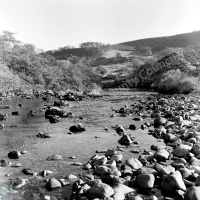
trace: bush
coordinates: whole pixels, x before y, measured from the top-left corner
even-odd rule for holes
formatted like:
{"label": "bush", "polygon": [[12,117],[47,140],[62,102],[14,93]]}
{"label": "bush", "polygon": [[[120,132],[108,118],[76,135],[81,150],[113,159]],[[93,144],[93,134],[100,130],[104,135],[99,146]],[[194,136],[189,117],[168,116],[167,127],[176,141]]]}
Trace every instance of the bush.
{"label": "bush", "polygon": [[168,79],[164,81],[158,86],[158,88],[157,89],[159,93],[166,94],[188,94],[194,91],[195,87],[194,86],[191,82],[187,81],[173,81],[169,79]]}
{"label": "bush", "polygon": [[168,72],[164,74],[163,73],[163,77],[157,86],[157,89],[159,93],[166,94],[188,94],[194,91],[195,90],[195,86],[191,80],[186,77],[186,75],[179,70],[172,70]]}

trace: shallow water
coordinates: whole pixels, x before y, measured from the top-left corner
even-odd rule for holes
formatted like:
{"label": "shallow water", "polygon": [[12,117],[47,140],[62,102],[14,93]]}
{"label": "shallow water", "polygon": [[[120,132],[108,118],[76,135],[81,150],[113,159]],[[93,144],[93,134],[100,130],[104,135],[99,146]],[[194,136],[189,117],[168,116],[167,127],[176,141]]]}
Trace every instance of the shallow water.
{"label": "shallow water", "polygon": [[[2,124],[6,125],[6,128],[0,130],[1,138],[0,143],[0,147],[6,149],[13,149],[16,145],[24,140],[27,136],[32,134],[33,132],[34,134],[44,129],[45,125],[48,121],[44,118],[44,111],[42,115],[35,116],[31,116],[27,115],[30,110],[37,108],[45,108],[45,105],[48,105],[52,103],[43,102],[41,99],[29,99],[19,98],[15,98],[13,99],[9,99],[1,101],[2,106],[3,105],[7,105],[11,106],[11,108],[5,109],[0,109],[0,114],[8,114],[8,116],[7,120],[3,121],[0,122]],[[10,114],[14,111],[18,111],[20,112],[19,116],[14,115]],[[18,107],[19,103],[23,105],[23,107]],[[10,127],[13,125],[17,125],[17,127]]]}

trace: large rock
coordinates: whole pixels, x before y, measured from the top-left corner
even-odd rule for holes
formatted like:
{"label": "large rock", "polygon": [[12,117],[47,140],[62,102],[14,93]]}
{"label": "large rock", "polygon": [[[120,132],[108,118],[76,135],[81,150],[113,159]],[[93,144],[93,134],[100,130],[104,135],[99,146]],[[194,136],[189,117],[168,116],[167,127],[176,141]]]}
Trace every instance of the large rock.
{"label": "large rock", "polygon": [[76,124],[78,125],[74,125],[69,128],[70,131],[73,132],[82,132],[86,130],[83,126],[82,124]]}
{"label": "large rock", "polygon": [[46,185],[46,188],[49,190],[58,189],[56,188],[61,188],[62,187],[60,182],[56,179],[55,178],[51,178],[51,180],[50,178]]}
{"label": "large rock", "polygon": [[175,168],[169,165],[168,166],[164,166],[160,164],[157,163],[155,166],[155,167],[160,175],[162,176],[167,175],[171,173],[175,172]]}
{"label": "large rock", "polygon": [[154,127],[157,128],[160,126],[165,125],[167,121],[165,118],[159,117],[158,119],[157,117],[154,121]]}
{"label": "large rock", "polygon": [[193,187],[188,188],[185,194],[185,198],[183,199],[188,200],[200,200],[200,187],[198,186],[199,187],[195,186],[191,186]]}
{"label": "large rock", "polygon": [[106,166],[98,166],[95,170],[94,172],[99,175],[109,175],[111,173],[111,169]]}
{"label": "large rock", "polygon": [[22,154],[18,151],[12,151],[8,153],[8,157],[11,159],[18,159],[21,155]]}
{"label": "large rock", "polygon": [[52,123],[56,123],[61,122],[61,118],[55,115],[56,116],[50,115],[52,116],[48,116],[49,122]]}
{"label": "large rock", "polygon": [[118,144],[125,145],[129,145],[133,143],[133,142],[130,136],[128,135],[123,135],[118,142],[120,143]]}
{"label": "large rock", "polygon": [[136,175],[146,174],[150,174],[157,175],[158,173],[155,169],[148,167],[143,167],[141,168],[136,171]]}
{"label": "large rock", "polygon": [[153,188],[155,180],[155,178],[153,174],[140,174],[142,175],[138,175],[136,179],[136,181],[139,187],[141,188],[148,189]]}
{"label": "large rock", "polygon": [[104,183],[99,183],[94,185],[88,190],[87,194],[88,192],[88,198],[91,199],[99,198],[100,199],[108,198],[114,194],[114,192],[113,188],[112,188],[108,185]]}
{"label": "large rock", "polygon": [[127,186],[123,184],[117,183],[119,184],[114,184],[116,185],[112,186],[115,193],[124,193],[122,194],[126,195],[130,193],[136,191],[134,189]]}
{"label": "large rock", "polygon": [[155,158],[160,161],[167,160],[168,159],[170,155],[168,151],[165,149],[160,149],[156,151],[154,155]]}
{"label": "large rock", "polygon": [[184,157],[185,155],[189,153],[192,147],[191,146],[180,144],[182,145],[177,146],[173,152],[174,156],[180,157]]}
{"label": "large rock", "polygon": [[161,188],[164,190],[169,191],[177,190],[181,190],[185,191],[186,189],[186,187],[183,181],[181,173],[178,171],[176,171],[168,175],[166,175],[163,179],[163,180],[161,184]]}
{"label": "large rock", "polygon": [[143,166],[141,162],[136,158],[131,158],[125,161],[126,166],[127,165],[133,169],[137,170],[138,169],[142,167]]}
{"label": "large rock", "polygon": [[190,169],[186,168],[181,168],[177,170],[180,171],[181,174],[183,178],[187,178],[191,176],[192,175],[192,171]]}
{"label": "large rock", "polygon": [[55,154],[53,155],[48,157],[47,160],[58,160],[62,159],[62,156],[57,154]]}
{"label": "large rock", "polygon": [[191,149],[192,153],[194,153],[195,156],[198,156],[200,153],[200,144],[196,144],[192,147],[192,151]]}
{"label": "large rock", "polygon": [[5,114],[0,114],[0,121],[5,120],[7,119],[7,115]]}
{"label": "large rock", "polygon": [[48,119],[49,119],[49,116],[56,116],[54,115],[61,117],[67,117],[68,115],[65,111],[57,107],[52,107],[48,106],[45,112],[45,118]]}
{"label": "large rock", "polygon": [[189,162],[191,164],[189,165],[196,166],[200,166],[200,159],[195,158],[197,157],[192,157]]}

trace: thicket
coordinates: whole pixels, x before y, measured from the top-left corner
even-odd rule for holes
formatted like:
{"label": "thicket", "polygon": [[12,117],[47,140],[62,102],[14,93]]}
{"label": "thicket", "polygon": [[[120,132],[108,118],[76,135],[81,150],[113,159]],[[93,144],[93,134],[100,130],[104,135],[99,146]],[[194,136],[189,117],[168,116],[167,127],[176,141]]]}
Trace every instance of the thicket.
{"label": "thicket", "polygon": [[91,60],[88,58],[81,58],[73,56],[66,60],[58,60],[54,57],[48,54],[41,53],[34,45],[30,44],[25,44],[21,42],[16,40],[13,33],[5,31],[0,35],[0,68],[1,72],[0,77],[0,91],[3,92],[26,88],[23,86],[32,86],[33,89],[37,88],[41,89],[64,90],[70,88],[75,88],[78,90],[84,88],[91,89],[95,84],[99,82],[99,77],[97,73],[94,69],[90,67]]}

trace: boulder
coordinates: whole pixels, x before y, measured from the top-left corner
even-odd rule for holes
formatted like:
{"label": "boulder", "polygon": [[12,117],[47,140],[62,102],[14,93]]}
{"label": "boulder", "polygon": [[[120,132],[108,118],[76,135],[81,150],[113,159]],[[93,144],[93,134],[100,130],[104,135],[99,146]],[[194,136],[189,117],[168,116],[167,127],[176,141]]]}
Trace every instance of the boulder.
{"label": "boulder", "polygon": [[0,167],[6,167],[10,164],[9,163],[7,160],[3,159],[1,160],[0,161]]}
{"label": "boulder", "polygon": [[56,116],[51,115],[49,117],[48,115],[49,122],[52,123],[56,123],[61,122],[61,118],[55,115]]}
{"label": "boulder", "polygon": [[150,174],[157,175],[158,173],[155,169],[148,167],[141,167],[143,168],[139,168],[136,172],[136,175],[146,174]]}
{"label": "boulder", "polygon": [[157,118],[154,120],[154,127],[157,128],[160,126],[165,125],[167,121],[165,118],[161,117]]}
{"label": "boulder", "polygon": [[177,146],[174,150],[173,152],[174,156],[181,157],[183,157],[189,153],[192,148],[191,146],[180,144],[182,145]]}
{"label": "boulder", "polygon": [[161,176],[164,176],[169,174],[175,172],[175,168],[169,165],[168,166],[164,166],[160,164],[156,163],[155,167],[158,172]]}
{"label": "boulder", "polygon": [[82,132],[86,130],[81,123],[80,124],[74,125],[73,125],[68,129],[72,132]]}
{"label": "boulder", "polygon": [[192,148],[191,152],[194,153],[195,156],[198,156],[200,153],[200,144],[195,144]]}
{"label": "boulder", "polygon": [[128,135],[123,135],[118,142],[119,144],[124,145],[129,145],[133,143],[133,142],[130,136]]}
{"label": "boulder", "polygon": [[179,171],[175,171],[170,174],[165,176],[164,178],[163,176],[163,180],[161,184],[161,188],[164,190],[169,191],[180,190],[178,189],[185,191],[186,189],[186,187],[183,181],[181,173]]}
{"label": "boulder", "polygon": [[95,174],[102,175],[109,175],[111,173],[111,169],[106,166],[99,166],[94,170]]}
{"label": "boulder", "polygon": [[52,107],[48,106],[45,112],[45,118],[48,119],[50,115],[51,116],[56,116],[54,115],[61,117],[67,117],[68,115],[68,113],[67,113],[63,110],[58,107],[54,107],[56,106]]}
{"label": "boulder", "polygon": [[137,170],[143,166],[141,162],[136,158],[131,158],[127,160],[126,159],[125,164],[133,169]]}
{"label": "boulder", "polygon": [[90,199],[96,199],[94,198],[102,199],[111,197],[114,193],[113,187],[112,189],[109,185],[108,185],[104,183],[98,183],[94,185],[87,191],[88,197]]}
{"label": "boulder", "polygon": [[130,131],[131,130],[136,130],[137,129],[136,125],[132,124],[129,126]]}
{"label": "boulder", "polygon": [[117,134],[118,133],[120,135],[125,134],[125,129],[121,126],[123,125],[117,125],[113,128],[115,128]]}
{"label": "boulder", "polygon": [[200,200],[200,187],[198,186],[191,186],[193,187],[189,187],[186,192],[185,194],[185,198],[183,199],[188,200]]}
{"label": "boulder", "polygon": [[183,178],[187,178],[186,179],[192,175],[192,171],[190,169],[186,168],[181,168],[177,170],[180,171],[181,174]]}
{"label": "boulder", "polygon": [[62,156],[57,154],[50,156],[46,159],[49,160],[58,160],[62,159]]}
{"label": "boulder", "polygon": [[104,154],[107,156],[112,156],[118,153],[117,152],[117,151],[113,149],[108,149],[106,153]]}
{"label": "boulder", "polygon": [[51,138],[48,133],[44,132],[39,132],[36,136],[36,137],[41,138]]}
{"label": "boulder", "polygon": [[119,183],[116,184],[115,183],[113,187],[112,185],[113,191],[114,189],[115,194],[118,193],[124,193],[122,194],[126,195],[132,192],[136,192],[135,191],[134,189],[127,186],[123,184]]}
{"label": "boulder", "polygon": [[168,159],[170,155],[168,151],[165,149],[160,149],[156,151],[154,155],[155,158],[160,161],[167,160]]}
{"label": "boulder", "polygon": [[55,178],[51,178],[51,180],[50,178],[46,185],[46,188],[49,190],[58,189],[56,188],[61,188],[62,186],[60,182],[56,179]]}
{"label": "boulder", "polygon": [[21,155],[22,154],[18,151],[12,151],[8,153],[8,157],[11,159],[18,159]]}
{"label": "boulder", "polygon": [[148,189],[153,188],[155,180],[155,178],[153,174],[141,174],[137,176],[136,181],[139,187],[141,188]]}
{"label": "boulder", "polygon": [[10,114],[14,115],[19,115],[21,113],[19,111],[15,111]]}

